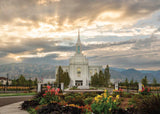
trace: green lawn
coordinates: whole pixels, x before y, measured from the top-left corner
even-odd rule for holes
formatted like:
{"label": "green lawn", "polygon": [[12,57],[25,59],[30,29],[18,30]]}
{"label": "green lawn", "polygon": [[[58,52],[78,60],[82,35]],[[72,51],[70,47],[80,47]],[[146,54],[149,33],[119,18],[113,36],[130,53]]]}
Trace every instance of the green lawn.
{"label": "green lawn", "polygon": [[11,96],[22,96],[31,95],[35,95],[37,93],[33,92],[31,93],[0,93],[0,97]]}

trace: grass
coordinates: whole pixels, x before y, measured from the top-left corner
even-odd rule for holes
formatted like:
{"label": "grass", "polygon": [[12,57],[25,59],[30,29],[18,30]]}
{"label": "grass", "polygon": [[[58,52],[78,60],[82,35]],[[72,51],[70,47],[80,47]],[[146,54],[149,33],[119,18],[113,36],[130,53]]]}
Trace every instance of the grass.
{"label": "grass", "polygon": [[31,93],[0,93],[0,97],[15,96],[22,96],[31,95],[35,95],[37,93],[33,92]]}

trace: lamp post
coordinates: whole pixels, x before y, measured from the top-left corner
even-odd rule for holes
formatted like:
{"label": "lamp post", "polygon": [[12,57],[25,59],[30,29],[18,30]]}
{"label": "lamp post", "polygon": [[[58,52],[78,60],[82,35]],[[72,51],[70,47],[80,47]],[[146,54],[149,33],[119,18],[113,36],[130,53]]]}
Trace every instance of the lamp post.
{"label": "lamp post", "polygon": [[7,81],[6,85],[8,88],[8,80],[9,74],[7,72]]}

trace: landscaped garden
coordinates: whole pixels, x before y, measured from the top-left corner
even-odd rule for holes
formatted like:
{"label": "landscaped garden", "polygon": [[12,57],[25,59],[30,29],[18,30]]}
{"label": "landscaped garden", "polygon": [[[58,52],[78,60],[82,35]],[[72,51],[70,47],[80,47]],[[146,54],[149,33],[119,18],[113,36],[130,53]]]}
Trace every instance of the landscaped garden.
{"label": "landscaped garden", "polygon": [[49,86],[47,86],[46,90],[41,92],[37,94],[34,98],[24,102],[22,105],[22,109],[27,110],[29,113],[34,114],[93,114],[91,113],[98,114],[149,114],[156,114],[160,113],[160,108],[159,110],[160,104],[160,95],[158,94],[152,94],[148,88],[141,88],[143,89],[138,91],[140,92],[136,94],[124,92],[123,89],[115,90],[110,95],[106,89],[103,93],[90,92],[82,93],[69,93],[63,94],[61,90],[58,88],[52,88]]}

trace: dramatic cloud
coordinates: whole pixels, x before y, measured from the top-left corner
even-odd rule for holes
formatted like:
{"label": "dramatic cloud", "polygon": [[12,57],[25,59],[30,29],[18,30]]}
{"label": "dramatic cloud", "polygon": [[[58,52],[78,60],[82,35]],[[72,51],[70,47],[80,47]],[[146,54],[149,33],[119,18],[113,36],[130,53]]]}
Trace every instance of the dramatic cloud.
{"label": "dramatic cloud", "polygon": [[56,65],[59,64],[67,64],[70,57],[74,54],[76,38],[77,38],[77,29],[80,27],[84,53],[90,59],[92,64],[109,64],[115,67],[129,68],[134,67],[138,69],[159,69],[159,55],[158,51],[160,50],[159,42],[160,34],[160,0],[89,0],[0,0],[0,64],[3,64],[17,62],[48,63]]}

